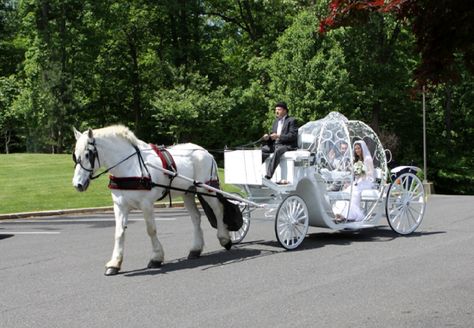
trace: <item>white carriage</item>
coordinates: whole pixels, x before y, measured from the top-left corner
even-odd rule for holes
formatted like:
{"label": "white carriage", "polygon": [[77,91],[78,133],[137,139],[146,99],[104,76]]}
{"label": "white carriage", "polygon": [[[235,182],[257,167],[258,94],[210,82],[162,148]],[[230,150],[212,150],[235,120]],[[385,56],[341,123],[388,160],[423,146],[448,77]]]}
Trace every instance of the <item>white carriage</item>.
{"label": "white carriage", "polygon": [[[232,233],[233,242],[238,243],[245,237],[250,225],[252,211],[257,207],[264,207],[266,217],[275,218],[275,233],[278,241],[285,249],[295,249],[303,242],[309,226],[339,230],[355,230],[378,226],[382,217],[386,217],[391,228],[398,234],[406,235],[415,231],[422,221],[425,209],[426,201],[423,183],[416,174],[420,170],[412,166],[397,167],[389,172],[387,165],[387,154],[391,156],[383,147],[378,137],[370,127],[361,121],[349,120],[340,113],[332,112],[324,118],[316,121],[309,122],[299,128],[298,139],[298,149],[284,154],[272,180],[263,179],[266,163],[262,163],[261,150],[237,150],[225,152],[225,182],[240,187],[246,198],[247,202],[240,202],[245,222],[240,230]],[[364,183],[364,188],[358,187],[357,182],[361,175],[368,175],[366,166],[361,173],[354,163],[354,144],[364,142],[371,156],[370,176]],[[348,214],[357,209],[358,216],[353,220]],[[279,184],[283,179],[286,184]]]}

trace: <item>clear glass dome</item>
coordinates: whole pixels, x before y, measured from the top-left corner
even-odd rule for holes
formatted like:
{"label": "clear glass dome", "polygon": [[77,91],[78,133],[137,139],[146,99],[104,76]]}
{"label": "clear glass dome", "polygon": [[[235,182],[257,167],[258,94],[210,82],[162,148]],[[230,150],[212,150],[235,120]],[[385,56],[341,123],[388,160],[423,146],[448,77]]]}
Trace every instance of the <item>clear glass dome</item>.
{"label": "clear glass dome", "polygon": [[381,169],[385,174],[387,171],[387,166],[385,152],[378,137],[370,127],[363,122],[354,120],[348,120],[343,114],[336,112],[331,112],[327,116],[320,120],[308,122],[299,128],[299,148],[307,150],[315,154],[316,160],[316,165],[322,168],[337,169],[334,159],[344,157],[348,158],[351,164],[354,160],[353,155],[353,146],[356,141],[362,140],[366,143],[374,161],[374,167]]}

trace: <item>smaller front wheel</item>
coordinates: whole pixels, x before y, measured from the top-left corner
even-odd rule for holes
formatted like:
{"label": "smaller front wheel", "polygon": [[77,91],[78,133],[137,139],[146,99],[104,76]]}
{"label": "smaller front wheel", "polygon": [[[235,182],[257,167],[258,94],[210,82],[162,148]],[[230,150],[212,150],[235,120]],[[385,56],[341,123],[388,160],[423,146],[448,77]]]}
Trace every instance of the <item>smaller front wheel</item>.
{"label": "smaller front wheel", "polygon": [[309,215],[307,207],[303,199],[296,195],[291,195],[284,199],[277,210],[275,222],[275,231],[277,239],[281,246],[289,250],[297,248],[302,242],[307,234],[309,222]]}
{"label": "smaller front wheel", "polygon": [[[232,243],[233,244],[237,244],[241,242],[245,237],[248,232],[250,225],[250,209],[248,205],[242,203],[238,203],[239,205],[240,210],[242,214],[243,223],[241,228],[237,231],[229,231],[230,236]],[[237,193],[232,193],[239,197],[243,197],[241,194]],[[229,201],[233,202],[233,200],[229,199]]]}

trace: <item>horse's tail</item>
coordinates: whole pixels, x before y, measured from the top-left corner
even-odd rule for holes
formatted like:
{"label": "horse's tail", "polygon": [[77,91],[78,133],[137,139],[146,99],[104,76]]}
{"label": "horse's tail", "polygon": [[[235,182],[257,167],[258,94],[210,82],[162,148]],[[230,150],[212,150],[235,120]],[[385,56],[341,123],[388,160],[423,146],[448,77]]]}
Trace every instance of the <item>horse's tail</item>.
{"label": "horse's tail", "polygon": [[213,181],[217,181],[219,186],[218,188],[220,189],[219,179],[218,172],[218,168],[217,163],[214,157],[211,153],[210,155],[212,159],[211,173],[210,180]]}
{"label": "horse's tail", "polygon": [[[243,226],[243,221],[242,214],[238,205],[230,202],[221,194],[217,192],[216,195],[218,199],[223,206],[224,213],[223,214],[223,220],[227,227],[229,231],[237,231]],[[213,210],[202,195],[198,193],[198,198],[210,223],[212,227],[217,228],[217,221]],[[217,163],[212,155],[210,154],[212,161],[210,176],[208,184],[216,188],[220,189],[220,185],[218,173],[218,168]]]}

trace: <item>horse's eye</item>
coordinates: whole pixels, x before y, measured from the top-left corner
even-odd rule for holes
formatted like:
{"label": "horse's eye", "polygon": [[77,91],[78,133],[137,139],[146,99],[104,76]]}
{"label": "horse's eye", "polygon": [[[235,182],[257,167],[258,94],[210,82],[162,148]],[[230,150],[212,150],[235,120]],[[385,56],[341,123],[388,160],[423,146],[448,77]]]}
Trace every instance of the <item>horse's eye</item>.
{"label": "horse's eye", "polygon": [[89,155],[88,151],[85,155],[85,159],[88,160],[89,159]]}

